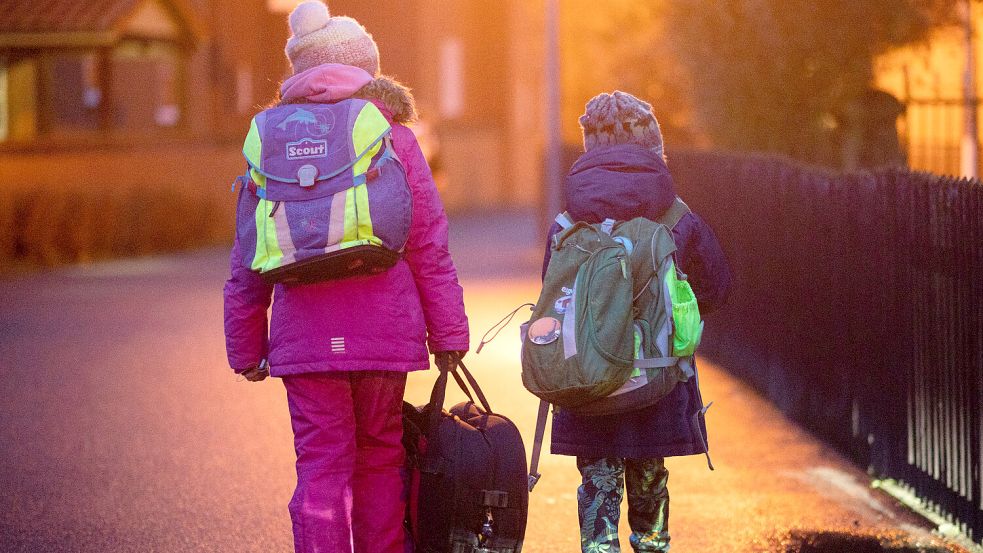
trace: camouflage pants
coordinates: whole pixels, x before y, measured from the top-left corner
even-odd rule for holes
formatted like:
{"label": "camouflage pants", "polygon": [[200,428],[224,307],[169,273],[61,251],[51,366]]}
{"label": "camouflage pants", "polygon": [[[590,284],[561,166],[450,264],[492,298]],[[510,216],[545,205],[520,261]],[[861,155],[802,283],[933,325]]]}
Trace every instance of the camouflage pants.
{"label": "camouflage pants", "polygon": [[620,553],[618,526],[625,484],[627,484],[629,525],[632,531],[630,538],[631,546],[636,553],[669,552],[668,508],[669,500],[667,487],[668,473],[662,458],[641,459],[587,458],[577,457],[577,465],[582,477],[582,483],[578,490],[578,510],[581,532],[582,552],[587,553]]}

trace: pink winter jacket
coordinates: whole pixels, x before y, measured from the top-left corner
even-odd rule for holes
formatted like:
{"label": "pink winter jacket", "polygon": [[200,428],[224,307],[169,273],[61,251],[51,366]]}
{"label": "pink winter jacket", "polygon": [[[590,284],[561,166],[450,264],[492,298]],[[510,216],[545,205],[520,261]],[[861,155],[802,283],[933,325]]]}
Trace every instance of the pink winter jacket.
{"label": "pink winter jacket", "polygon": [[[463,302],[463,292],[448,250],[448,223],[428,165],[412,131],[402,124],[414,115],[413,99],[404,87],[385,77],[374,79],[361,70],[347,66],[323,65],[294,76],[282,85],[284,101],[331,102],[356,95],[372,100],[393,125],[393,145],[406,170],[413,200],[412,224],[404,255],[396,265],[385,273],[309,285],[264,285],[258,274],[242,264],[239,241],[234,244],[231,256],[231,275],[224,286],[224,312],[227,352],[230,365],[238,374],[267,357],[273,377],[315,372],[377,370],[407,372],[429,368],[429,352],[469,350],[469,330]],[[267,314],[272,294],[272,310],[268,333]],[[343,338],[343,348],[331,347],[340,343]]]}

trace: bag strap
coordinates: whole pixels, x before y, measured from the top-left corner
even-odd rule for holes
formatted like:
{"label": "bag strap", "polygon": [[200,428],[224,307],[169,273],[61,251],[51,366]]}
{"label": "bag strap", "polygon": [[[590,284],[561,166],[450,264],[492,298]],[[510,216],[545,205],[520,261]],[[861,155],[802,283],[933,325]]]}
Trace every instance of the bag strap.
{"label": "bag strap", "polygon": [[236,177],[232,184],[231,189],[232,193],[236,191],[237,186],[241,184],[244,189],[246,187],[249,180],[249,169],[247,166],[246,174]]}
{"label": "bag strap", "polygon": [[471,387],[487,414],[493,414],[486,397],[471,373],[464,364],[462,359],[458,359],[457,366],[452,371],[455,375],[457,381],[459,385],[465,393],[470,399],[470,395],[465,388],[464,384],[458,375],[456,369],[460,368]]}
{"label": "bag strap", "polygon": [[533,447],[528,478],[528,488],[531,493],[540,479],[542,475],[538,472],[541,453],[544,440],[547,421],[549,413],[549,403],[541,399],[538,413]]}
{"label": "bag strap", "polygon": [[[449,375],[454,377],[455,381],[471,402],[475,404],[474,397],[478,399],[482,408],[489,414],[493,414],[486,397],[473,376],[459,358],[455,363],[445,367],[438,366],[440,374],[433,387],[429,404],[436,416],[431,416],[435,425],[443,408],[446,392],[446,387]],[[466,379],[467,385],[458,370],[459,368]],[[475,392],[473,397],[471,391]]]}
{"label": "bag strap", "polygon": [[638,369],[647,369],[671,367],[677,364],[681,358],[678,357],[659,357],[655,358],[641,358],[635,360],[633,366]]}
{"label": "bag strap", "polygon": [[687,204],[678,196],[676,196],[672,204],[663,215],[655,221],[666,226],[670,229],[673,229],[685,215],[691,212],[691,211]]}

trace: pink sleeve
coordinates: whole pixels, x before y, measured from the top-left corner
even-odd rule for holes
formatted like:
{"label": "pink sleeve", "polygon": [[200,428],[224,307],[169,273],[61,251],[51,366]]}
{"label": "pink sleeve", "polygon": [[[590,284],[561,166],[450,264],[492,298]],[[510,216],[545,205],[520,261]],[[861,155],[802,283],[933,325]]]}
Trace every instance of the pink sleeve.
{"label": "pink sleeve", "polygon": [[237,373],[257,364],[266,357],[268,350],[267,310],[270,305],[273,287],[264,283],[257,273],[243,265],[239,240],[235,240],[230,259],[231,274],[224,287],[224,321],[228,361],[233,370]]}
{"label": "pink sleeve", "polygon": [[469,347],[469,329],[463,301],[463,293],[448,247],[448,222],[429,167],[416,139],[411,130],[401,125],[394,125],[394,145],[406,171],[413,198],[413,218],[408,242],[406,246],[405,257],[413,274],[421,299],[428,330],[428,344],[431,352],[446,351],[467,351]]}

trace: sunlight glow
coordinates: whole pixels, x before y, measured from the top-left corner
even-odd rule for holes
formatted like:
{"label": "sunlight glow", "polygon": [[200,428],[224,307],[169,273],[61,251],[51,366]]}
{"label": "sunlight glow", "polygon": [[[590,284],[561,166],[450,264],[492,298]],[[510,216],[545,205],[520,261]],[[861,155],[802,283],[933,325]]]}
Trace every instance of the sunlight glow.
{"label": "sunlight glow", "polygon": [[267,6],[270,11],[280,13],[287,13],[304,0],[267,0]]}

